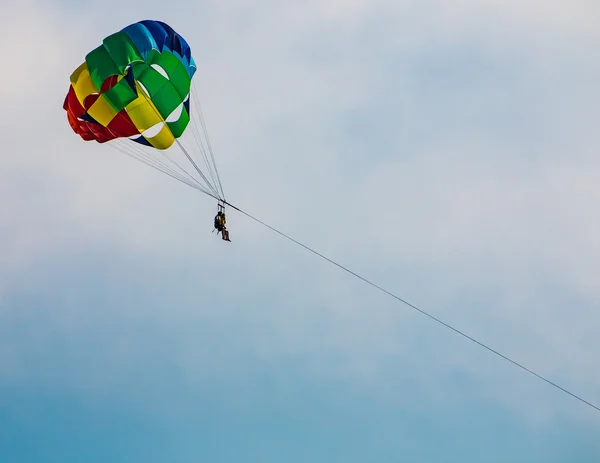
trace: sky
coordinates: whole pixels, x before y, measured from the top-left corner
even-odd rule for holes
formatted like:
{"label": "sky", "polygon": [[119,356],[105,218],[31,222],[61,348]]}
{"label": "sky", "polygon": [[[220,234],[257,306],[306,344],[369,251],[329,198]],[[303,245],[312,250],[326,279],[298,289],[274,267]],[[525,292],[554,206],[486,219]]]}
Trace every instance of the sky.
{"label": "sky", "polygon": [[211,232],[216,201],[103,145],[82,140],[70,130],[62,106],[71,73],[104,37],[140,19],[161,19],[187,39],[199,69],[194,77],[227,199],[238,207],[599,407],[600,304],[600,175],[599,4],[590,1],[478,0],[401,0],[173,2],[26,0],[0,6],[0,25],[10,39],[0,51],[1,136],[0,191],[0,461],[5,462],[288,462],[599,462],[600,413],[238,213],[227,212],[232,243],[224,243]]}

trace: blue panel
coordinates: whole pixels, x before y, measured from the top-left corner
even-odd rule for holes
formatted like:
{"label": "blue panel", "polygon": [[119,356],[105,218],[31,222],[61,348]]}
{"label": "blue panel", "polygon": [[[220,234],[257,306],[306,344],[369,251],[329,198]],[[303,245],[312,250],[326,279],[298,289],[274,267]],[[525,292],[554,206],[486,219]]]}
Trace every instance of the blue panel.
{"label": "blue panel", "polygon": [[157,45],[158,50],[162,52],[168,39],[168,34],[162,26],[155,21],[151,20],[144,20],[139,23],[145,26]]}
{"label": "blue panel", "polygon": [[184,107],[190,117],[191,117],[190,110],[190,97],[189,95],[187,100],[183,102]]}
{"label": "blue panel", "polygon": [[[155,21],[161,25],[168,35],[168,39],[166,43],[168,43],[170,50],[181,57],[185,56],[189,59],[189,46],[185,40],[178,34],[167,24],[160,21]],[[187,51],[188,55],[186,56]]]}
{"label": "blue panel", "polygon": [[85,121],[96,124],[97,125],[101,125],[91,116],[86,112],[81,116],[78,118],[80,119],[84,121]]}
{"label": "blue panel", "polygon": [[136,95],[138,95],[137,88],[135,82],[136,77],[135,76],[133,70],[131,66],[128,66],[128,68],[126,68],[126,73],[124,77],[126,81],[129,85]]}
{"label": "blue panel", "polygon": [[152,147],[152,146],[145,137],[141,136],[140,137],[132,139],[130,139],[130,140],[146,146]]}
{"label": "blue panel", "polygon": [[191,55],[191,48],[186,40],[180,35],[170,26],[162,21],[148,20],[144,20],[125,27],[122,31],[128,35],[144,59],[146,59],[149,52],[154,49],[160,52],[167,51],[173,53],[184,65],[191,79],[197,69],[196,64]]}
{"label": "blue panel", "polygon": [[192,77],[196,71],[197,69],[197,67],[194,59],[192,58],[194,57],[190,57],[190,66],[189,64],[190,72],[190,77]]}
{"label": "blue panel", "polygon": [[130,38],[143,58],[146,59],[147,54],[153,49],[159,49],[159,48],[153,36],[145,26],[139,23],[135,23],[126,27],[121,31],[126,33]]}

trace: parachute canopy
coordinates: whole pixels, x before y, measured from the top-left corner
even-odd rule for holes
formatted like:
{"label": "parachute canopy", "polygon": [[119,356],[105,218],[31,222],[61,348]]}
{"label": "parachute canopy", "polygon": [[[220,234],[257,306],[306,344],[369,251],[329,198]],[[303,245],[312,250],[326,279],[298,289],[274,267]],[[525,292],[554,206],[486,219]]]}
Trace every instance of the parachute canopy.
{"label": "parachute canopy", "polygon": [[[104,39],[101,45],[89,52],[80,66],[71,73],[69,89],[63,104],[70,126],[83,140],[103,143],[115,140],[113,146],[131,156],[163,172],[220,200],[224,200],[224,194],[198,100],[194,98],[205,140],[191,118],[190,107],[192,80],[197,68],[187,41],[166,23],[154,20],[143,20],[128,26]],[[194,168],[187,172],[175,158],[176,153],[164,151],[176,144]],[[191,148],[187,147],[180,141],[190,124],[195,142]],[[204,172],[199,168],[203,157],[207,168]]]}
{"label": "parachute canopy", "polygon": [[104,39],[103,44],[87,54],[85,61],[71,74],[71,85],[64,104],[72,129],[85,140],[95,140],[102,143],[119,137],[133,137],[134,141],[161,149],[169,148],[183,132],[189,123],[189,102],[190,84],[196,68],[188,43],[168,25],[159,21],[146,20],[131,25]]}

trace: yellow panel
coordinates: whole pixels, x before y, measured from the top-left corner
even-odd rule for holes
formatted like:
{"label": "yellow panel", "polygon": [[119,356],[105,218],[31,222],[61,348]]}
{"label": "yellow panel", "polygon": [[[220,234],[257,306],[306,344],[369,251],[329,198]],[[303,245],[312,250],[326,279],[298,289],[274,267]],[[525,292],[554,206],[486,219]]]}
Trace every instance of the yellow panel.
{"label": "yellow panel", "polygon": [[[83,71],[87,71],[88,70],[87,65],[88,64],[84,61],[78,68],[73,71],[70,77],[71,84],[75,84],[79,79]],[[89,71],[88,74],[89,76]]]}
{"label": "yellow panel", "polygon": [[125,108],[132,121],[139,130],[141,132],[161,122],[164,122],[164,120],[153,103],[146,95],[136,81],[138,97]]}
{"label": "yellow panel", "polygon": [[101,95],[91,107],[87,111],[90,116],[103,126],[107,126],[117,114],[117,112],[107,100]]}
{"label": "yellow panel", "polygon": [[99,93],[99,91],[91,79],[91,77],[86,62],[85,62],[71,74],[71,80],[76,96],[81,105],[83,106],[85,98],[90,95],[95,93]]}
{"label": "yellow panel", "polygon": [[159,133],[155,136],[147,139],[150,144],[157,149],[166,149],[170,147],[174,143],[175,139],[167,125],[165,124]]}

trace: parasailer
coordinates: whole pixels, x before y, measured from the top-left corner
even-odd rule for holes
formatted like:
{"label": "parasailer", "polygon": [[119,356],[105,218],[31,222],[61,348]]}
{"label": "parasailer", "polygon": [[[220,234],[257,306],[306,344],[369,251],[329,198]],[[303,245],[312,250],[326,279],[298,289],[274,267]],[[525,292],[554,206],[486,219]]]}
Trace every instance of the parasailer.
{"label": "parasailer", "polygon": [[217,236],[220,232],[222,235],[222,239],[227,241],[231,241],[229,238],[229,232],[226,227],[226,217],[224,209],[225,209],[223,204],[219,202],[219,209],[214,219],[214,227],[217,231]]}
{"label": "parasailer", "polygon": [[226,218],[225,213],[219,210],[214,220],[214,225],[217,230],[217,235],[222,232],[222,240],[230,241],[229,237],[229,233],[226,227]]}
{"label": "parasailer", "polygon": [[[88,53],[84,61],[71,75],[69,89],[63,104],[70,126],[83,140],[107,143],[142,162],[223,202],[225,198],[221,182],[198,100],[192,93],[192,79],[197,69],[188,42],[165,22],[144,19],[104,38],[102,44]],[[193,136],[191,145],[185,146],[184,135],[189,133]],[[193,104],[203,132],[195,119],[191,117]],[[224,240],[229,235],[223,222]],[[200,169],[203,160],[206,168]],[[181,164],[188,165],[187,171]],[[178,152],[181,159],[175,159]]]}

